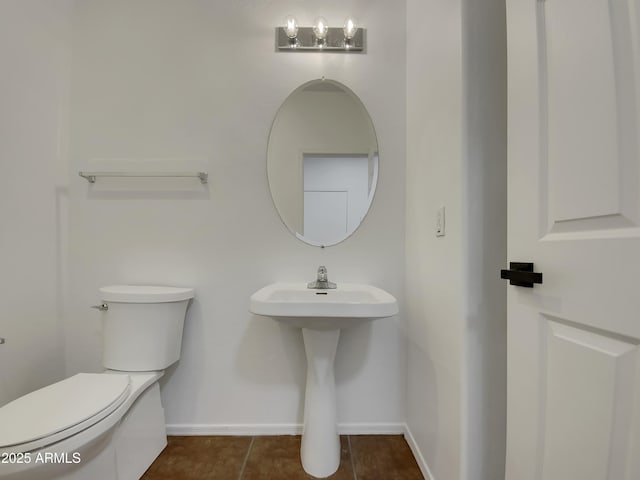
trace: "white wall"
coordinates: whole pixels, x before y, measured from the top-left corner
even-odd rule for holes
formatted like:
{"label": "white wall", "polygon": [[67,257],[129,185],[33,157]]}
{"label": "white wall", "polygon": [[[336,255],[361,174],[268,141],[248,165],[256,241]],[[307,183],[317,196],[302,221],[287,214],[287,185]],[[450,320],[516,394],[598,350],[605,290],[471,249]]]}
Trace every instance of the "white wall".
{"label": "white wall", "polygon": [[[462,123],[461,4],[460,0],[440,1],[407,0],[407,93],[406,288],[408,333],[407,424],[415,442],[419,462],[427,466],[435,480],[461,479],[461,377],[464,327],[463,318],[464,294],[462,272]],[[446,237],[435,237],[435,216],[438,206],[446,206]]]}
{"label": "white wall", "polygon": [[0,317],[0,337],[6,337],[6,345],[0,345],[0,405],[62,377],[64,373],[64,357],[61,326],[64,250],[65,192],[66,167],[65,163],[66,123],[69,77],[69,2],[65,0],[3,0],[0,5],[0,165],[0,303],[2,310]]}
{"label": "white wall", "polygon": [[[495,480],[504,476],[506,357],[506,311],[505,286],[499,279],[499,270],[505,263],[506,246],[506,47],[503,3],[494,0],[426,1],[408,0],[407,5],[407,199],[406,269],[408,338],[408,402],[407,421],[416,455],[426,474],[434,479]],[[446,237],[435,237],[435,213],[439,206],[446,206]]]}
{"label": "white wall", "polygon": [[[387,26],[405,23],[404,4],[379,0],[326,1],[319,5],[294,1],[112,0],[83,0],[76,3],[73,24],[70,196],[70,292],[66,328],[68,373],[100,370],[101,339],[100,314],[88,306],[99,301],[98,287],[114,283],[147,283],[194,286],[198,294],[187,315],[182,359],[165,377],[162,393],[168,424],[185,426],[182,431],[245,431],[286,431],[286,425],[301,423],[305,360],[300,332],[247,313],[250,293],[271,282],[313,280],[318,264],[326,265],[332,282],[369,282],[403,298],[404,229],[405,85],[404,37]],[[266,153],[269,128],[280,104],[298,85],[322,75],[350,86],[367,107],[377,130],[380,152],[380,178],[371,211],[358,231],[344,243],[323,250],[298,241],[282,224],[270,198],[266,175]],[[398,317],[343,331],[336,359],[339,422],[357,425],[352,429],[399,429],[405,418],[405,347]],[[288,13],[307,25],[320,13],[333,23],[341,23],[347,14],[354,14],[370,32],[366,55],[291,54],[274,52],[274,29]],[[123,157],[125,164],[144,167],[154,159],[163,159],[176,169],[204,164],[211,180],[205,188],[197,180],[101,181],[90,187],[76,172],[94,166],[115,167]]]}

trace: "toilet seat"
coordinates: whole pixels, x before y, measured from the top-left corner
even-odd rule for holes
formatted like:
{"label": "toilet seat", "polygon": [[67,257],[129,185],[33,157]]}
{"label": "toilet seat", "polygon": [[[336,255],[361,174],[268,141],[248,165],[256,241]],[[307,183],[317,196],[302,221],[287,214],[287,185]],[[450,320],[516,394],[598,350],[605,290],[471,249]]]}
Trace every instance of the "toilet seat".
{"label": "toilet seat", "polygon": [[106,417],[121,405],[129,395],[131,380],[129,375],[104,373],[100,374],[81,373],[21,397],[0,408],[0,452],[26,452],[41,448],[64,439],[97,423]]}

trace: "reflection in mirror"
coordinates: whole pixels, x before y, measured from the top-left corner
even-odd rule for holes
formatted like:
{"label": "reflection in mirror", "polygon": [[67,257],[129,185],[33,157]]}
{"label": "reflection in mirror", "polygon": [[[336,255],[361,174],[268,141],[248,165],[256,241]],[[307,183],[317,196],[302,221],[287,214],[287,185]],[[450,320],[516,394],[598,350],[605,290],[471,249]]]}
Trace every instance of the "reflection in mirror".
{"label": "reflection in mirror", "polygon": [[367,213],[374,196],[378,173],[378,147],[373,124],[363,104],[353,92],[338,82],[323,79],[311,81],[297,89],[285,100],[274,120],[269,139],[267,162],[269,184],[274,203],[284,223],[294,235],[310,245],[325,246],[334,245],[349,237],[358,227]]}

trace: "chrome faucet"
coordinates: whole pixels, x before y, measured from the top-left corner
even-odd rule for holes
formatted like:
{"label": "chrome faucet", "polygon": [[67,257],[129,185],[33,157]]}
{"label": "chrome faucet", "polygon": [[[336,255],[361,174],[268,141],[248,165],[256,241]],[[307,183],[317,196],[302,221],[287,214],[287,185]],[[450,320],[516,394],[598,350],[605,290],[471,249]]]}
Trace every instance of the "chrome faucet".
{"label": "chrome faucet", "polygon": [[335,283],[328,281],[327,271],[326,267],[322,265],[318,267],[317,274],[317,278],[315,282],[311,282],[307,284],[307,288],[312,289],[333,289],[337,288]]}

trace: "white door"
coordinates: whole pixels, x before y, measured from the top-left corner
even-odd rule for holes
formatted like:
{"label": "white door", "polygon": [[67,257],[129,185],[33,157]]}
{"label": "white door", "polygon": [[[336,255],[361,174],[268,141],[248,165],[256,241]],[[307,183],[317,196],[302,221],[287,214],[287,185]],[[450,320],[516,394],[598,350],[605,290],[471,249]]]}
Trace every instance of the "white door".
{"label": "white door", "polygon": [[[333,243],[344,239],[347,234],[351,234],[360,224],[369,207],[369,159],[367,155],[351,154],[335,154],[331,155],[313,154],[303,154],[303,165],[304,189],[305,194],[310,191],[319,192],[346,192],[347,196],[346,213],[347,222],[346,231],[339,232],[335,235],[330,235]],[[319,239],[307,233],[306,225],[313,223],[313,219],[307,218],[307,206],[305,201],[304,213],[305,237],[319,241]],[[319,226],[313,228],[318,231]]]}
{"label": "white door", "polygon": [[508,286],[508,416],[506,480],[640,480],[640,70],[640,0],[507,0],[509,109],[508,138],[509,262],[534,262],[536,272],[543,272],[543,283],[532,288]]}
{"label": "white door", "polygon": [[346,191],[308,191],[304,190],[304,236],[312,241],[321,245],[329,244],[333,244],[344,238],[347,232],[348,194]]}

